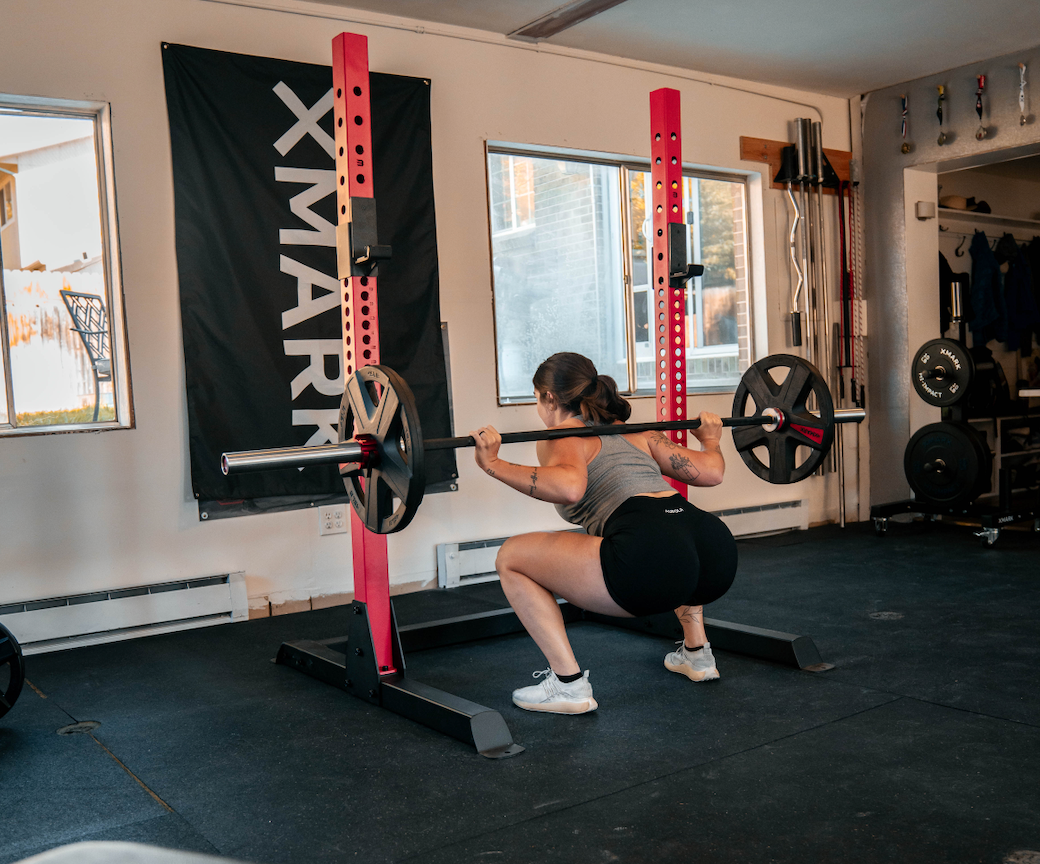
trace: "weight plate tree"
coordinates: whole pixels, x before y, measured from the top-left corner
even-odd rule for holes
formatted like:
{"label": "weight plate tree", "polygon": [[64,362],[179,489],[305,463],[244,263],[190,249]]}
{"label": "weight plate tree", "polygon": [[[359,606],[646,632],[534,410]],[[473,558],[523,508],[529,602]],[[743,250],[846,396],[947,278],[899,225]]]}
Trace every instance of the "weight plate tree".
{"label": "weight plate tree", "polygon": [[11,632],[0,623],[0,717],[2,717],[13,707],[19,696],[24,682],[24,659],[19,644]]}
{"label": "weight plate tree", "polygon": [[961,342],[949,339],[935,339],[925,343],[917,352],[912,365],[911,378],[915,390],[926,403],[938,407],[954,405],[967,395],[974,378],[975,368],[973,360],[966,346]]}
{"label": "weight plate tree", "polygon": [[[782,484],[797,482],[813,473],[829,451],[833,441],[835,417],[832,398],[822,375],[816,367],[797,356],[780,354],[767,357],[751,366],[742,378],[734,396],[733,413],[739,417],[747,416],[750,402],[759,415],[771,410],[778,410],[784,417],[774,429],[767,426],[751,426],[733,430],[733,440],[739,453],[752,472],[771,483]],[[786,368],[786,375],[779,383],[772,372]],[[800,447],[809,449],[802,462],[798,461]],[[815,399],[816,411],[809,411],[810,396]]]}
{"label": "weight plate tree", "polygon": [[987,444],[975,430],[963,423],[940,422],[921,427],[911,439],[905,451],[904,468],[907,480],[918,497],[922,500],[953,509],[966,506],[988,489],[991,472],[991,455]]}

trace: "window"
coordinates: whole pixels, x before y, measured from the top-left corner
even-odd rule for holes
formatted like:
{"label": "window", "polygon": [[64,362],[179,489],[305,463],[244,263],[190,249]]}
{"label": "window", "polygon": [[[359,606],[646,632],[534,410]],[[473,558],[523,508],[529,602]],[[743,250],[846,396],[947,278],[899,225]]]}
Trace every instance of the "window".
{"label": "window", "polygon": [[[601,373],[612,375],[625,393],[653,393],[654,365],[648,310],[651,275],[647,252],[653,237],[645,205],[651,198],[650,174],[646,167],[627,160],[595,160],[562,153],[525,151],[502,145],[488,145],[488,173],[499,397],[501,403],[533,401],[531,378],[539,362],[556,351],[573,350],[591,358]],[[684,181],[688,259],[706,266],[704,275],[687,283],[687,388],[696,392],[733,390],[750,362],[746,232],[746,185],[742,177],[689,172]]]}
{"label": "window", "polygon": [[0,318],[0,435],[132,426],[128,364],[123,333],[122,293],[119,276],[108,104],[0,95],[0,307],[5,312]]}
{"label": "window", "polygon": [[497,236],[534,227],[533,160],[519,156],[508,155],[493,164],[490,184],[492,231]]}

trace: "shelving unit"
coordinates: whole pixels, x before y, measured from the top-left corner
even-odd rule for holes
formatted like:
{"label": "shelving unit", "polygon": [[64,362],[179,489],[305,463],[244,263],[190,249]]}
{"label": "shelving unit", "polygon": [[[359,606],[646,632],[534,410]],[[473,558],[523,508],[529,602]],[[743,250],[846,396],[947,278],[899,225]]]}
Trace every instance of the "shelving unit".
{"label": "shelving unit", "polygon": [[[1006,216],[998,214],[985,213],[940,207],[938,208],[940,231],[944,233],[948,230],[943,228],[943,221],[953,221],[978,225],[991,225],[995,227],[1019,227],[1033,230],[1035,234],[1040,235],[1040,220]],[[953,233],[965,233],[963,232],[949,232]]]}
{"label": "shelving unit", "polygon": [[1002,509],[1009,509],[1013,490],[1030,484],[1022,482],[1027,479],[1020,473],[1032,463],[1040,463],[1040,414],[1019,415],[969,419],[969,423],[984,430],[993,453],[993,468],[992,487]]}

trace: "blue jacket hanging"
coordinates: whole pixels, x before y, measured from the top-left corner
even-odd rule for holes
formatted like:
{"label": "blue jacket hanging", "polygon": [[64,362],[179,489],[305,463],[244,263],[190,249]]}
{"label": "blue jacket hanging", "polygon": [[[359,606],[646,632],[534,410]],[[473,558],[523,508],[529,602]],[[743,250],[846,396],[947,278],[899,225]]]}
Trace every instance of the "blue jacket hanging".
{"label": "blue jacket hanging", "polygon": [[989,246],[987,236],[982,231],[976,231],[969,247],[972,263],[971,303],[972,315],[969,326],[977,344],[983,344],[991,338],[1003,339],[1006,331],[1006,317],[1002,293],[1002,275],[996,258]]}
{"label": "blue jacket hanging", "polygon": [[1014,256],[1010,258],[1008,271],[1004,277],[1004,297],[1007,313],[1007,325],[1006,343],[1009,350],[1018,350],[1021,346],[1031,347],[1033,328],[1040,323],[1040,314],[1033,293],[1032,272],[1025,254],[1017,246]]}

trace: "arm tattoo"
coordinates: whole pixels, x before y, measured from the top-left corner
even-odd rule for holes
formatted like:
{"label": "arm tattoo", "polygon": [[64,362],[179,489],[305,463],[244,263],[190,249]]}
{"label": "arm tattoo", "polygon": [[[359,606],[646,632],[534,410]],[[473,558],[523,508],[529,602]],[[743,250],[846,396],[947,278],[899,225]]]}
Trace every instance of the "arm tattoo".
{"label": "arm tattoo", "polygon": [[533,468],[530,476],[531,480],[531,483],[528,494],[534,497],[536,491],[538,475],[538,468]]}
{"label": "arm tattoo", "polygon": [[700,472],[692,464],[691,460],[684,456],[678,454],[674,454],[669,457],[669,461],[674,472],[678,475],[694,479],[699,476]]}
{"label": "arm tattoo", "polygon": [[651,436],[654,443],[662,445],[670,449],[676,449],[680,446],[674,442],[665,435],[658,431],[654,431]]}
{"label": "arm tattoo", "polygon": [[[490,476],[497,477],[496,472],[490,468],[486,468],[486,473]],[[497,460],[505,465],[513,467],[517,467],[518,466],[514,463],[503,462],[503,460]]]}

